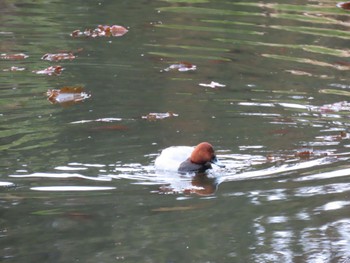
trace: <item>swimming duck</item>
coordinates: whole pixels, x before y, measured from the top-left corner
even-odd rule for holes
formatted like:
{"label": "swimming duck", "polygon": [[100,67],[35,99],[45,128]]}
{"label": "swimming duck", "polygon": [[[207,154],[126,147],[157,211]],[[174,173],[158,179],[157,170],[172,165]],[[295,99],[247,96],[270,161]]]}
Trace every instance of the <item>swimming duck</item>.
{"label": "swimming duck", "polygon": [[163,170],[176,171],[181,173],[198,172],[203,172],[207,170],[212,168],[211,164],[214,164],[220,167],[226,167],[219,163],[217,159],[213,148],[211,144],[207,142],[203,142],[199,144],[194,148],[187,146],[175,146],[164,149],[155,161],[155,165],[156,169]]}

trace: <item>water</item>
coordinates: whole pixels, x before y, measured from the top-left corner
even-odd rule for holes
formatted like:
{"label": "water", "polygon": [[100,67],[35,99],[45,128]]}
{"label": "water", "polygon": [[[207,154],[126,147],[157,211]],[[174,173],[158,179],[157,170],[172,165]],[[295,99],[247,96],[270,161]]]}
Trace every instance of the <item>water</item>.
{"label": "water", "polygon": [[[349,182],[349,114],[347,73],[349,69],[348,32],[349,14],[328,1],[269,2],[189,1],[5,1],[1,3],[0,50],[2,54],[27,54],[27,59],[0,59],[1,176],[0,181],[0,255],[3,262],[340,262],[350,257]],[[183,176],[154,171],[153,162],[162,149],[172,145],[195,145],[202,141],[209,141],[214,145],[220,160],[227,165],[225,169],[217,168],[205,175]],[[49,103],[46,94],[49,89],[59,89],[65,86],[81,86],[92,97],[71,106]],[[124,25],[129,31],[121,37],[72,38],[70,34],[75,30],[93,29],[100,25]],[[40,59],[45,53],[73,52],[77,57],[71,60],[47,61]],[[60,64],[64,69],[59,76],[38,75],[33,72]],[[165,69],[184,61],[196,66],[196,70],[182,71]],[[25,70],[10,71],[14,65]],[[209,87],[215,81],[219,86]]]}

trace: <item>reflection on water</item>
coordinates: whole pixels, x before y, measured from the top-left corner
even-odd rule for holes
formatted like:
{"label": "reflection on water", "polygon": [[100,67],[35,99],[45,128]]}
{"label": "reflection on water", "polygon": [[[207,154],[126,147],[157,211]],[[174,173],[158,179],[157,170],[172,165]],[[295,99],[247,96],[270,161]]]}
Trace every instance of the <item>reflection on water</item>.
{"label": "reflection on water", "polygon": [[[347,74],[350,66],[348,44],[349,13],[328,1],[274,2],[186,1],[105,1],[85,3],[63,1],[44,4],[28,0],[0,2],[0,119],[1,154],[0,197],[0,258],[5,262],[112,262],[341,262],[350,257],[349,184],[349,89]],[[153,166],[154,161],[162,149],[174,145],[195,145],[201,141],[211,142],[225,168],[216,167],[204,174],[185,175],[156,171]],[[73,103],[59,107],[46,99],[48,89],[53,99],[72,99]],[[66,87],[78,87],[77,91],[65,95]],[[61,74],[55,74],[55,69],[65,69]]]}

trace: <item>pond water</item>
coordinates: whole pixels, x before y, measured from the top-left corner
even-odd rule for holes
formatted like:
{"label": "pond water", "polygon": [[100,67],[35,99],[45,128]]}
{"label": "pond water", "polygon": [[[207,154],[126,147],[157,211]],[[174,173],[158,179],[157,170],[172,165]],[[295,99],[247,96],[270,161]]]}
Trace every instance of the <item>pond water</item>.
{"label": "pond water", "polygon": [[[350,13],[336,6],[335,1],[212,1],[208,0],[108,1],[5,1],[0,2],[0,121],[1,154],[0,173],[0,257],[3,262],[277,262],[342,262],[350,256],[350,168],[349,164],[350,88],[347,77],[350,66],[348,45]],[[154,160],[165,147],[180,145],[193,146],[203,141],[211,142],[225,168],[216,167],[206,174],[182,175],[154,170]],[[129,31],[121,36],[70,36],[74,30],[96,29],[100,25],[121,25]],[[70,103],[51,103],[47,97],[47,90],[65,90],[77,90],[78,101]],[[65,53],[68,59],[50,61],[42,59],[48,53]],[[52,66],[61,66],[55,74],[37,74]]]}

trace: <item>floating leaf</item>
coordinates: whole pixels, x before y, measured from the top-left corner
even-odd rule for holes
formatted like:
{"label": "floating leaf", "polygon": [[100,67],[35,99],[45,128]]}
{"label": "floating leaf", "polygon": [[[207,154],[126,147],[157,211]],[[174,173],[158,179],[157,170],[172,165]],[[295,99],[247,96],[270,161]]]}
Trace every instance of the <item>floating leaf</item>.
{"label": "floating leaf", "polygon": [[51,61],[69,60],[72,60],[76,58],[76,54],[82,51],[84,49],[80,48],[74,51],[61,51],[58,53],[48,53],[44,55],[43,56],[41,59]]}
{"label": "floating leaf", "polygon": [[303,159],[308,159],[314,155],[312,154],[314,154],[312,149],[304,149],[297,151],[295,154],[295,156],[300,158]]}
{"label": "floating leaf", "polygon": [[0,54],[0,59],[7,60],[21,60],[25,59],[29,57],[28,55],[21,53],[17,53],[19,54]]}
{"label": "floating leaf", "polygon": [[177,70],[181,72],[192,71],[196,70],[196,65],[194,65],[188,62],[181,62],[177,64],[172,64],[167,68],[163,70],[166,71]]}
{"label": "floating leaf", "polygon": [[350,10],[350,2],[338,2],[336,6],[345,10]]}
{"label": "floating leaf", "polygon": [[203,83],[199,83],[200,86],[213,88],[222,87],[226,87],[226,85],[218,83],[218,82],[211,81],[211,83],[207,84]]}
{"label": "floating leaf", "polygon": [[128,32],[128,31],[125,27],[117,25],[107,26],[109,25],[99,25],[97,28],[93,29],[85,29],[85,31],[76,30],[71,33],[72,38],[73,37],[93,37],[91,38],[100,37],[109,37],[111,36],[118,37],[122,36]]}
{"label": "floating leaf", "polygon": [[122,36],[128,32],[129,31],[125,28],[121,26],[115,25],[114,25],[110,27],[110,32],[112,36],[117,37]]}
{"label": "floating leaf", "polygon": [[175,117],[179,116],[178,114],[171,112],[168,112],[164,113],[149,113],[148,115],[144,116],[142,116],[142,119],[146,119],[150,121],[154,121],[158,119],[162,119],[171,117]]}
{"label": "floating leaf", "polygon": [[60,53],[54,54],[48,53],[44,55],[43,56],[41,59],[51,61],[70,60],[72,60],[76,58],[76,56],[72,53]]}
{"label": "floating leaf", "polygon": [[64,87],[60,89],[49,89],[47,92],[48,99],[51,103],[56,104],[68,105],[73,104],[80,102],[81,102],[86,99],[91,97],[91,95],[85,92],[84,91],[82,87]]}
{"label": "floating leaf", "polygon": [[55,75],[60,75],[61,73],[64,69],[64,68],[58,65],[56,66],[51,66],[43,70],[36,71],[32,71],[37,74],[50,75],[48,76]]}
{"label": "floating leaf", "polygon": [[301,149],[296,151],[294,155],[297,157],[301,159],[309,159],[313,157],[323,157],[328,156],[332,154],[331,152],[323,151],[315,151],[312,149],[307,148],[303,148]]}

